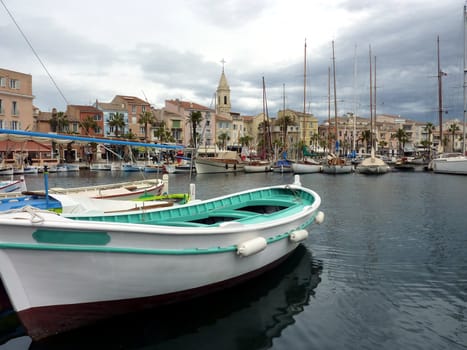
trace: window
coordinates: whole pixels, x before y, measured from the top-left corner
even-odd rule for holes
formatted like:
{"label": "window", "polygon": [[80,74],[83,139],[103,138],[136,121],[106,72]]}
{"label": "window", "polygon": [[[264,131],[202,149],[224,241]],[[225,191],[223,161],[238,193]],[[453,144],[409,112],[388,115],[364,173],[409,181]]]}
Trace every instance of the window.
{"label": "window", "polygon": [[20,88],[20,84],[19,80],[15,79],[10,79],[9,83],[10,81],[9,87],[12,89],[18,89]]}
{"label": "window", "polygon": [[4,110],[3,102],[0,98],[0,115],[3,115],[5,113]]}
{"label": "window", "polygon": [[20,127],[18,126],[20,125],[19,121],[11,121],[10,124],[10,129],[13,130],[19,130]]}
{"label": "window", "polygon": [[174,128],[178,128],[176,129],[180,128],[180,120],[173,120],[172,123],[172,127]]}
{"label": "window", "polygon": [[136,112],[136,106],[134,105],[132,105],[132,113],[135,114]]}
{"label": "window", "polygon": [[4,121],[2,120],[0,120],[0,129],[4,129]]}
{"label": "window", "polygon": [[224,96],[224,104],[227,105],[227,96]]}
{"label": "window", "polygon": [[93,119],[96,121],[100,121],[102,119],[101,116],[102,115],[96,114]]}
{"label": "window", "polygon": [[13,116],[17,116],[19,115],[19,111],[18,104],[16,101],[12,101],[11,113]]}
{"label": "window", "polygon": [[142,108],[142,109],[143,114],[146,110],[146,106],[143,105]]}
{"label": "window", "polygon": [[0,87],[6,87],[6,78],[4,77],[0,77]]}

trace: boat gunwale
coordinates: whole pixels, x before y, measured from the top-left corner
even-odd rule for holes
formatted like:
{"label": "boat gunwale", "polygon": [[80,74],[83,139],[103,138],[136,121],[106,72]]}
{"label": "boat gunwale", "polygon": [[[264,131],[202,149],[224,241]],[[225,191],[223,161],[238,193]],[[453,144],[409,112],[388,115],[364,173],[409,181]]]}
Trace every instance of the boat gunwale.
{"label": "boat gunwale", "polygon": [[[147,221],[149,216],[152,216],[169,211],[174,211],[189,210],[196,211],[196,207],[200,205],[201,203],[189,203],[183,206],[166,208],[149,212],[134,213],[128,214],[107,214],[96,216],[83,216],[65,217],[46,211],[41,211],[47,214],[50,218],[52,216],[57,220],[49,219],[44,223],[41,219],[41,213],[40,209],[37,213],[29,213],[23,210],[17,209],[15,214],[22,213],[24,216],[16,217],[0,218],[0,224],[15,226],[28,226],[55,229],[63,229],[65,224],[68,230],[96,230],[96,224],[100,230],[118,233],[121,232],[131,232],[136,230],[141,234],[158,234],[162,235],[166,234],[175,235],[213,235],[218,234],[220,229],[224,233],[234,233],[240,231],[260,229],[273,227],[288,221],[292,221],[317,211],[321,203],[321,199],[317,193],[309,189],[300,186],[290,185],[281,185],[239,192],[233,196],[229,195],[219,197],[207,200],[201,204],[206,208],[205,212],[213,209],[212,207],[216,201],[227,200],[249,194],[253,192],[275,190],[283,190],[288,189],[292,191],[298,190],[302,192],[313,199],[309,204],[297,207],[293,212],[289,211],[287,216],[284,215],[278,216],[272,220],[272,215],[259,222],[253,222],[240,226],[241,222],[233,221],[221,226],[198,225],[195,227],[186,227],[178,226],[176,232],[174,232],[174,226],[170,226],[147,223],[138,223],[110,221],[111,217],[140,217],[141,222]],[[108,218],[109,221],[98,220]],[[229,223],[235,223],[238,225],[229,225]],[[34,215],[28,220],[29,215]],[[180,213],[177,218],[181,217]]]}

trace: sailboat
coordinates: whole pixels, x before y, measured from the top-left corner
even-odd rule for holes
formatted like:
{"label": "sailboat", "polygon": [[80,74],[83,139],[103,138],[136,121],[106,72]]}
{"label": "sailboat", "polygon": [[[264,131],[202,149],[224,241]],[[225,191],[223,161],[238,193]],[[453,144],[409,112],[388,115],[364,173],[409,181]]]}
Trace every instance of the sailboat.
{"label": "sailboat", "polygon": [[[466,128],[467,92],[467,41],[467,5],[464,5],[464,11],[463,15],[464,25],[464,82],[463,86],[464,94],[463,104],[464,108],[463,125],[463,132],[462,153],[443,153],[437,158],[433,159],[431,165],[433,172],[438,173],[452,174],[467,175],[467,165],[466,146],[465,142],[466,136]],[[439,57],[439,42],[438,45],[438,75],[440,78]],[[440,112],[440,131],[442,126],[442,115]],[[441,131],[440,134],[442,139]]]}
{"label": "sailboat", "polygon": [[332,49],[333,71],[333,80],[334,98],[334,102],[335,122],[334,128],[336,140],[335,145],[335,153],[327,156],[328,160],[327,164],[323,166],[323,173],[330,174],[345,174],[353,172],[353,166],[345,161],[346,160],[339,157],[339,150],[338,131],[337,108],[336,85],[335,61],[334,48],[334,41],[332,41]]}
{"label": "sailboat", "polygon": [[270,128],[270,120],[268,114],[266,94],[264,77],[262,78],[263,94],[263,141],[261,159],[256,159],[250,160],[250,162],[244,166],[244,172],[247,173],[270,172],[272,169],[272,163],[269,158],[272,150]]}
{"label": "sailboat", "polygon": [[[299,161],[292,163],[292,169],[295,174],[318,173],[322,171],[322,165],[318,162],[312,159],[306,158],[310,155],[307,149],[306,145],[303,145],[302,150],[303,159]],[[306,112],[306,46],[306,41],[305,44],[304,67],[304,89],[303,112],[303,118],[305,118]],[[305,129],[303,125],[303,133],[305,133]],[[305,137],[302,139],[305,140]]]}
{"label": "sailboat", "polygon": [[[363,174],[374,175],[384,174],[389,171],[389,167],[382,159],[375,157],[375,144],[374,133],[376,121],[376,103],[373,103],[373,97],[376,101],[376,56],[375,59],[375,74],[374,78],[375,82],[372,88],[373,81],[372,74],[372,65],[371,46],[369,52],[370,72],[370,124],[371,153],[370,157],[365,159],[356,166],[356,171]],[[374,95],[371,93],[374,86]],[[373,107],[374,106],[375,111],[373,114]]]}

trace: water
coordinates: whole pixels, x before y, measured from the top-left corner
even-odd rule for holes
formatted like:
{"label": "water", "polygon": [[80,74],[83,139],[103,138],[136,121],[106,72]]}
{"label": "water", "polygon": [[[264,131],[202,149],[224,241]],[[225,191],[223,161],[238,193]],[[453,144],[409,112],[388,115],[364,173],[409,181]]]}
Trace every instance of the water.
{"label": "water", "polygon": [[[318,192],[323,200],[321,208],[326,215],[324,225],[312,227],[310,239],[284,265],[268,274],[239,287],[193,302],[136,315],[128,315],[40,343],[33,343],[19,330],[20,334],[0,345],[0,349],[81,349],[85,348],[138,349],[148,348],[167,349],[397,349],[467,349],[467,177],[418,172],[401,173],[372,177],[357,174],[336,176],[320,174],[301,175],[302,183]],[[292,182],[294,177],[288,174],[261,173],[257,174],[197,175],[190,181],[196,184],[197,198],[207,198],[253,187]],[[110,174],[82,172],[80,176],[50,174],[50,186],[70,187],[108,182]],[[188,192],[189,177],[179,174],[170,176],[170,192]],[[42,188],[41,176],[27,178],[29,189]],[[128,174],[116,181],[140,178],[140,174]]]}

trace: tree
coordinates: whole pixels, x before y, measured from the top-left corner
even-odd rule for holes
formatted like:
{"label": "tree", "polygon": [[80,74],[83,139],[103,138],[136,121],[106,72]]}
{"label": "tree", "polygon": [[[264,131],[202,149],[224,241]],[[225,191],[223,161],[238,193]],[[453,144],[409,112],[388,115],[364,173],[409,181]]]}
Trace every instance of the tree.
{"label": "tree", "polygon": [[456,123],[452,123],[454,124],[451,124],[448,130],[451,135],[452,139],[452,144],[451,149],[453,153],[454,151],[454,144],[456,132],[460,130],[458,125]]}
{"label": "tree", "polygon": [[219,148],[224,149],[226,148],[226,141],[230,140],[230,136],[226,133],[223,133],[218,136],[219,142]]}
{"label": "tree", "polygon": [[147,111],[140,113],[138,122],[140,125],[144,125],[145,135],[145,139],[147,142],[148,138],[148,126],[149,124],[153,125],[157,122],[156,118],[152,112]]}
{"label": "tree", "polygon": [[192,111],[189,116],[187,121],[191,126],[191,141],[190,143],[192,147],[196,148],[197,146],[197,129],[203,119],[202,115],[200,111]]}
{"label": "tree", "polygon": [[57,113],[55,109],[52,113],[51,120],[50,118],[49,123],[51,127],[51,131],[53,132],[57,132],[62,133],[67,131],[67,128],[69,124],[68,118],[64,112],[58,112]]}
{"label": "tree", "polygon": [[111,113],[110,118],[110,120],[108,124],[110,127],[114,128],[114,133],[116,137],[119,137],[119,130],[124,130],[126,124],[125,123],[124,117],[123,113],[117,112],[113,113]]}
{"label": "tree", "polygon": [[288,115],[283,115],[276,120],[276,124],[280,125],[282,129],[282,141],[285,148],[287,148],[287,138],[288,126],[296,125],[296,123],[292,117]]}
{"label": "tree", "polygon": [[368,147],[370,143],[371,139],[371,131],[369,130],[364,130],[361,134],[360,138],[358,139],[361,141],[365,144],[365,148],[367,152],[369,151],[369,147]]}
{"label": "tree", "polygon": [[93,117],[89,116],[87,116],[80,124],[80,125],[84,130],[86,135],[89,135],[89,131],[92,129],[94,129],[95,130],[98,126],[97,122],[95,121]]}
{"label": "tree", "polygon": [[432,136],[434,129],[435,131],[435,127],[431,122],[427,122],[424,128],[428,135],[426,144],[421,143],[424,147],[428,148],[429,156],[430,160],[431,158],[431,154]]}
{"label": "tree", "polygon": [[243,145],[249,146],[250,143],[253,139],[254,138],[248,135],[245,136],[243,136],[239,138],[239,141],[243,147]]}
{"label": "tree", "polygon": [[405,147],[405,145],[409,140],[409,138],[405,130],[401,128],[397,130],[397,133],[392,135],[391,137],[397,139],[399,143],[399,149],[403,155],[403,151]]}
{"label": "tree", "polygon": [[156,128],[154,132],[154,136],[161,142],[175,142],[175,139],[168,129],[167,131],[166,125],[164,121],[163,121],[159,123],[158,122],[158,127]]}

